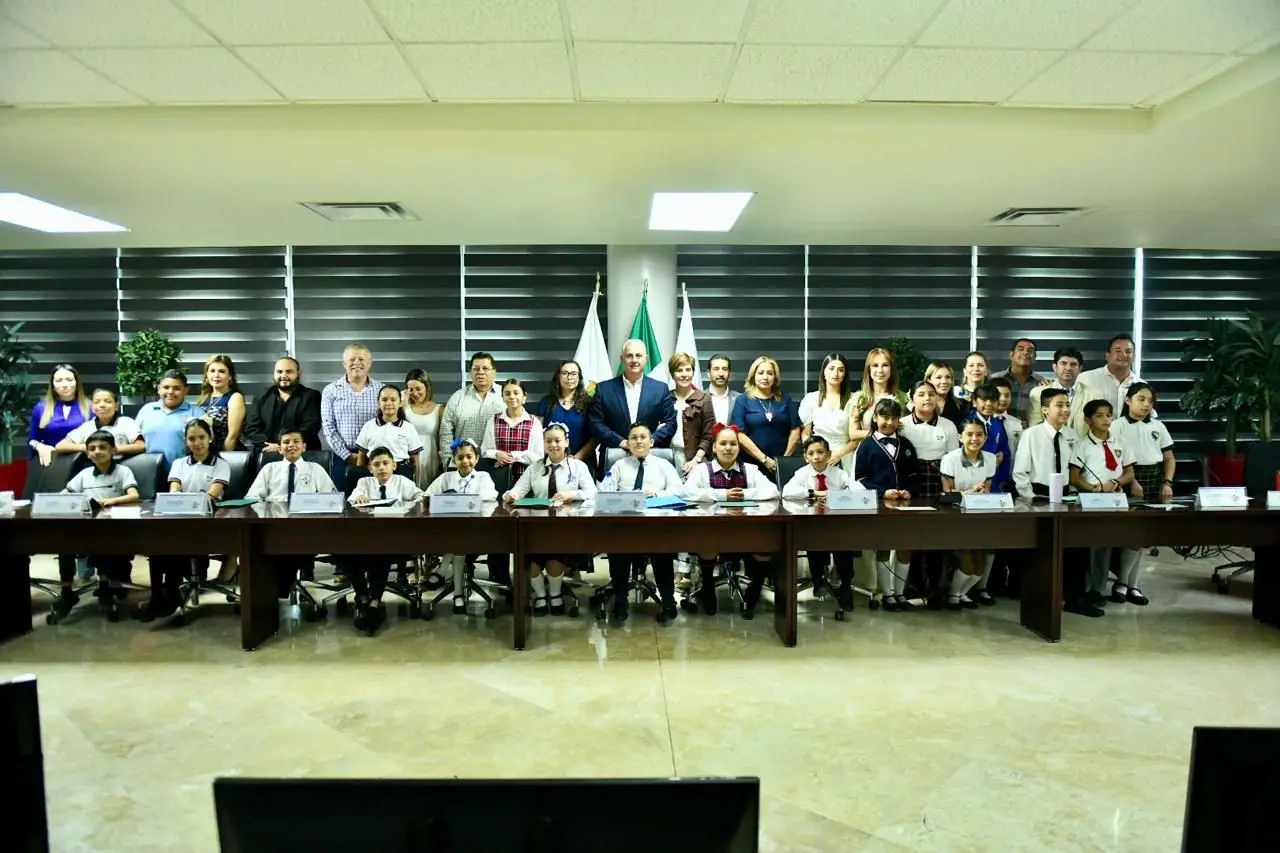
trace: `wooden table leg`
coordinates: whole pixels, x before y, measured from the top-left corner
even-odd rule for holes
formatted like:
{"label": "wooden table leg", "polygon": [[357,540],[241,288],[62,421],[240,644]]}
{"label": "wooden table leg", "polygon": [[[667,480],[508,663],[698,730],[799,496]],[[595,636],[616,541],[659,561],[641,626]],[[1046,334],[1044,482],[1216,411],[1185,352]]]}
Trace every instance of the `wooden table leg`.
{"label": "wooden table leg", "polygon": [[1253,583],[1253,618],[1262,623],[1280,629],[1280,547],[1254,548],[1255,565]]}
{"label": "wooden table leg", "polygon": [[525,650],[530,632],[530,618],[528,594],[529,582],[529,573],[524,525],[518,525],[516,550],[512,557],[512,564],[510,574],[512,586],[513,646],[515,650]]}
{"label": "wooden table leg", "polygon": [[1021,588],[1022,593],[1020,619],[1021,625],[1053,643],[1061,640],[1063,551],[1060,519],[1053,517],[1037,518],[1037,543],[1034,549],[1021,552],[1027,557],[1022,567]]}
{"label": "wooden table leg", "polygon": [[273,567],[262,553],[260,546],[261,536],[255,525],[247,523],[240,525],[239,546],[237,554],[241,601],[242,649],[254,650],[279,631],[279,604]]}
{"label": "wooden table leg", "polygon": [[30,580],[30,559],[27,555],[9,554],[0,554],[0,641],[9,640],[23,635],[32,631],[32,622]]}
{"label": "wooden table leg", "polygon": [[794,647],[797,643],[797,555],[793,545],[792,524],[782,524],[782,558],[774,588],[774,616],[775,630],[785,647]]}

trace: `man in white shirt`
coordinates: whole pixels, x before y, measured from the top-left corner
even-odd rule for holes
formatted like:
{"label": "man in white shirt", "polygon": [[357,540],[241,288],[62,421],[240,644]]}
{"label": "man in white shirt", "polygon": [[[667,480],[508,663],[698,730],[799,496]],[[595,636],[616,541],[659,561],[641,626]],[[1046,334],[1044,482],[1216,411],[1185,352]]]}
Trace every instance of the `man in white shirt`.
{"label": "man in white shirt", "polygon": [[1065,347],[1055,351],[1053,366],[1055,377],[1053,381],[1032,390],[1030,400],[1030,425],[1034,426],[1042,422],[1041,397],[1044,388],[1059,388],[1067,391],[1070,407],[1068,426],[1078,435],[1083,436],[1088,430],[1088,426],[1084,421],[1083,410],[1085,405],[1092,400],[1105,397],[1079,379],[1084,356],[1075,347]]}
{"label": "man in white shirt", "polygon": [[1135,347],[1133,339],[1130,335],[1121,333],[1112,337],[1108,344],[1106,354],[1106,365],[1083,372],[1079,377],[1079,381],[1098,392],[1102,398],[1111,401],[1115,412],[1123,412],[1125,399],[1128,388],[1135,382],[1143,381],[1132,369],[1135,353]]}
{"label": "man in white shirt", "polygon": [[708,363],[708,375],[709,387],[705,390],[711,399],[717,423],[729,424],[734,402],[741,392],[730,389],[729,384],[731,373],[731,359],[726,355],[718,353],[712,355]]}

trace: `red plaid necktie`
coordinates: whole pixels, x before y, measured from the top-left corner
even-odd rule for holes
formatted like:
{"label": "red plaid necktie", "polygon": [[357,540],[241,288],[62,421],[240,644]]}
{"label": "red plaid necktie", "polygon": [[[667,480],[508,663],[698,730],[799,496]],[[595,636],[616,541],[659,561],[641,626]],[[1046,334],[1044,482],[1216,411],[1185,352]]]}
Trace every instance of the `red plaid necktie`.
{"label": "red plaid necktie", "polygon": [[1103,441],[1102,444],[1106,466],[1108,470],[1114,471],[1119,469],[1118,462],[1107,441]]}
{"label": "red plaid necktie", "polygon": [[817,491],[824,492],[827,490],[826,479],[825,474],[819,472],[816,476]]}

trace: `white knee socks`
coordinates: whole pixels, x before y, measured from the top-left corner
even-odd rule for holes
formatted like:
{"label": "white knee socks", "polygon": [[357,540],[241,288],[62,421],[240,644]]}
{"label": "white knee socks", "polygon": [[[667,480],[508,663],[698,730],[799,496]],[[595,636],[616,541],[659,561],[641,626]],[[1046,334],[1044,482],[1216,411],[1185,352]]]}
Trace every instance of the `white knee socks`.
{"label": "white knee socks", "polygon": [[563,581],[563,576],[552,576],[548,575],[549,590],[549,594],[552,599],[559,598],[561,594],[561,589]]}
{"label": "white knee socks", "polygon": [[965,597],[967,592],[975,586],[980,580],[979,576],[969,575],[958,569],[954,571],[951,581],[949,592],[950,599],[957,601]]}
{"label": "white knee socks", "polygon": [[893,594],[894,589],[890,567],[888,562],[882,562],[877,559],[876,564],[877,579],[882,596],[889,596]]}
{"label": "white knee socks", "polygon": [[1120,565],[1119,582],[1126,587],[1133,588],[1137,586],[1141,560],[1141,551],[1133,549],[1122,549],[1120,559]]}
{"label": "white knee socks", "polygon": [[988,552],[984,554],[984,571],[980,578],[975,579],[974,583],[981,589],[985,590],[994,565],[994,552]]}
{"label": "white knee socks", "polygon": [[446,555],[442,558],[441,571],[446,577],[451,573],[452,575],[455,595],[460,596],[464,594],[465,584],[465,555]]}
{"label": "white knee socks", "polygon": [[900,596],[904,593],[907,581],[910,566],[909,562],[904,563],[898,559],[896,550],[890,554],[893,568],[893,589],[895,595]]}
{"label": "white knee socks", "polygon": [[546,598],[546,581],[540,571],[531,577],[530,581],[535,597],[542,598]]}

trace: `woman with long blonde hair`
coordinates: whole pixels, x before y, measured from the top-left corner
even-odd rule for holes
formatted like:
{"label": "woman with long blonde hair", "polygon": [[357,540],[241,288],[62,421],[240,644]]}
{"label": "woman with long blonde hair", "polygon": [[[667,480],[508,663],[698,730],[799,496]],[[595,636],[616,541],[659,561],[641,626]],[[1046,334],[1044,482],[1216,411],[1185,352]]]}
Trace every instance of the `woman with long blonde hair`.
{"label": "woman with long blonde hair", "polygon": [[63,363],[55,366],[51,371],[44,396],[34,407],[31,414],[28,445],[32,456],[38,457],[42,465],[48,466],[52,460],[55,446],[72,431],[91,417],[90,402],[85,392],[81,375],[72,365]]}
{"label": "woman with long blonde hair", "polygon": [[852,442],[861,442],[875,431],[872,422],[874,406],[881,399],[890,398],[898,401],[905,411],[908,405],[908,395],[902,390],[893,354],[885,348],[877,347],[870,350],[865,359],[860,388],[849,400],[848,409],[850,414],[848,438]]}
{"label": "woman with long blonde hair", "polygon": [[790,455],[799,442],[802,426],[796,405],[789,396],[782,391],[782,381],[778,362],[770,356],[764,355],[754,360],[748,372],[743,393],[735,400],[731,417],[732,424],[738,428],[741,448],[770,474],[777,469],[776,457]]}
{"label": "woman with long blonde hair", "polygon": [[205,361],[201,381],[201,392],[196,404],[205,411],[205,419],[212,427],[216,447],[220,450],[237,450],[246,412],[245,399],[239,388],[234,364],[230,356],[223,354],[215,354]]}

